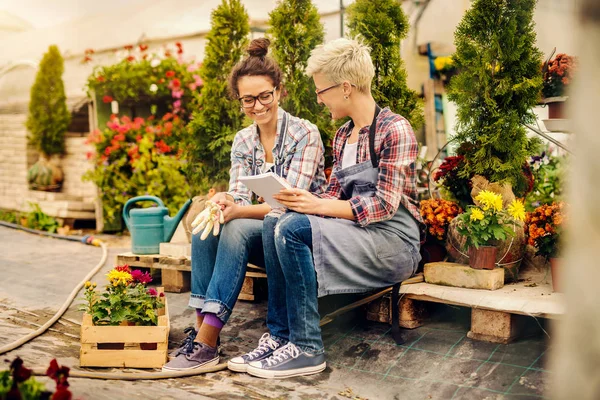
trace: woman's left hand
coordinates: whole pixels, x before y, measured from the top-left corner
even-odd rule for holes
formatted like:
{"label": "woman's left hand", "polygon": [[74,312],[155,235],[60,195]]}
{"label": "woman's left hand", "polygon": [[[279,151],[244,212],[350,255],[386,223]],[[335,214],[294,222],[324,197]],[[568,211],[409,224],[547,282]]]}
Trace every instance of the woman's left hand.
{"label": "woman's left hand", "polygon": [[272,196],[273,198],[293,211],[306,214],[319,214],[320,199],[306,190],[294,188],[295,189],[284,189]]}
{"label": "woman's left hand", "polygon": [[234,202],[229,200],[224,200],[219,202],[222,206],[222,211],[224,218],[224,222],[226,223],[230,221],[241,217],[240,212],[241,206]]}

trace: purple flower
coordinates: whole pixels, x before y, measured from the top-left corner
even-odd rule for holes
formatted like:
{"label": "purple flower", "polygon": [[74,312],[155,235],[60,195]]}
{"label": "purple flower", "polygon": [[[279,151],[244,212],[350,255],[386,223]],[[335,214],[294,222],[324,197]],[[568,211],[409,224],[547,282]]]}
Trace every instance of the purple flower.
{"label": "purple flower", "polygon": [[152,296],[157,296],[158,294],[156,290],[157,289],[151,288],[150,287],[147,291],[148,294]]}

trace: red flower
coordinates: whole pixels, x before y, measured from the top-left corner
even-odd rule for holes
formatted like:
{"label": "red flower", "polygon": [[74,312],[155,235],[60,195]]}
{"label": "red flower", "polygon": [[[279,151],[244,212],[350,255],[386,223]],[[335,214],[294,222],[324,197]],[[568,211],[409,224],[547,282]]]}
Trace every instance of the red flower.
{"label": "red flower", "polygon": [[87,48],[84,52],[85,55],[89,55],[94,54],[94,50],[90,48],[88,50]]}
{"label": "red flower", "polygon": [[133,45],[127,45],[123,47],[125,48],[124,49],[128,50],[132,50],[133,49]]}
{"label": "red flower", "polygon": [[169,112],[167,112],[167,114],[166,112],[162,118],[163,121],[167,121],[173,118],[173,114]]}
{"label": "red flower", "polygon": [[82,60],[82,64],[85,64],[91,61],[92,59],[91,57],[87,56],[85,56]]}
{"label": "red flower", "polygon": [[128,264],[123,264],[125,265],[115,267],[115,270],[121,272],[131,272],[131,270]]}
{"label": "red flower", "polygon": [[171,147],[166,144],[163,140],[161,140],[157,142],[156,141],[155,145],[157,149],[160,153],[167,153],[171,151]]}
{"label": "red flower", "polygon": [[25,381],[31,377],[31,370],[23,367],[23,360],[18,357],[14,360],[13,360],[10,366],[10,370],[15,383],[20,383]]}
{"label": "red flower", "polygon": [[149,288],[148,290],[147,288],[147,293],[151,296],[157,296],[158,294],[158,292],[153,288]]}
{"label": "red flower", "polygon": [[103,96],[103,103],[110,103],[114,100],[113,97],[109,96],[110,95],[107,95]]}
{"label": "red flower", "polygon": [[139,47],[140,51],[144,52],[145,51],[148,49],[148,46],[144,44],[140,44]]}
{"label": "red flower", "polygon": [[129,56],[125,59],[129,62],[135,61],[135,57],[133,56]]}
{"label": "red flower", "polygon": [[99,82],[105,82],[105,77],[101,75],[99,76],[95,79]]}
{"label": "red flower", "polygon": [[93,157],[93,152],[87,152],[86,155],[86,159],[89,160]]}
{"label": "red flower", "polygon": [[175,76],[175,71],[171,70],[170,70],[166,72],[165,75],[167,78],[171,78],[171,77]]}
{"label": "red flower", "polygon": [[152,282],[152,278],[148,272],[143,272],[139,270],[133,270],[132,272],[131,270],[131,275],[134,281],[142,284],[146,284]]}
{"label": "red flower", "polygon": [[169,87],[172,88],[179,88],[181,85],[181,83],[179,79],[175,78],[169,83]]}
{"label": "red flower", "polygon": [[140,135],[136,135],[136,142],[138,142],[138,143],[142,140],[142,136]]}

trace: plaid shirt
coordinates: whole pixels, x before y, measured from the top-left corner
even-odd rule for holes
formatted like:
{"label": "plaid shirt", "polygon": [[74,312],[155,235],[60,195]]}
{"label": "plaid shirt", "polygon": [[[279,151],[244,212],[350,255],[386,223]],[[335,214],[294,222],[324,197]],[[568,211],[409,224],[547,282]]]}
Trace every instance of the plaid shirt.
{"label": "plaid shirt", "polygon": [[[305,120],[293,116],[288,113],[288,129],[283,145],[283,152],[282,175],[292,187],[304,189],[321,194],[326,186],[324,171],[324,148],[318,128],[313,124]],[[256,123],[238,131],[234,139],[231,152],[231,163],[229,189],[228,193],[233,197],[235,202],[242,205],[251,205],[252,192],[237,179],[241,176],[251,176],[266,172],[265,152],[260,140]],[[277,134],[273,151],[274,162],[279,152],[277,145],[284,112],[280,107],[278,111]],[[256,157],[252,156],[256,148]]]}
{"label": "plaid shirt", "polygon": [[[391,219],[395,214],[401,203],[419,223],[423,222],[417,203],[416,176],[415,163],[418,149],[416,139],[411,126],[405,118],[392,112],[387,106],[378,114],[374,147],[379,159],[379,172],[376,186],[377,190],[375,196],[369,197],[356,196],[349,199],[357,223],[362,226]],[[333,142],[334,171],[340,169],[345,144],[351,133],[349,121],[338,130]],[[369,127],[363,127],[359,133],[357,155],[357,164],[370,160],[369,149]],[[329,184],[324,194],[318,196],[323,198],[340,199],[342,194],[341,187],[333,172]]]}

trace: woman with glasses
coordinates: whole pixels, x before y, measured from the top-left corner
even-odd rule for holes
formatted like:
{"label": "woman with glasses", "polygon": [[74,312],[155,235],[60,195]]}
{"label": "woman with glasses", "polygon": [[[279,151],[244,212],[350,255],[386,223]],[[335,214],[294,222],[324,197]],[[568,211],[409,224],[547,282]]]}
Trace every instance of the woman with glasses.
{"label": "woman with glasses", "polygon": [[[308,121],[292,116],[279,107],[278,103],[281,96],[282,73],[279,67],[267,54],[270,41],[261,37],[252,41],[247,50],[248,56],[235,66],[230,76],[229,87],[231,94],[240,103],[240,111],[253,121],[252,125],[237,132],[232,145],[229,190],[214,195],[210,200],[220,205],[223,212],[225,223],[219,236],[208,235],[207,240],[200,240],[200,233],[192,235],[192,285],[189,306],[196,309],[196,320],[197,330],[188,328],[188,336],[163,369],[167,371],[181,371],[217,364],[219,360],[218,347],[219,333],[230,316],[241,289],[248,261],[258,265],[264,265],[262,240],[263,230],[263,218],[269,213],[276,216],[279,210],[272,210],[267,203],[253,204],[251,192],[239,181],[239,177],[259,174],[272,171],[286,179],[292,187],[319,192],[323,191],[325,185],[323,145],[318,128]],[[261,343],[270,343],[269,338],[263,337]]]}
{"label": "woman with glasses", "polygon": [[249,362],[246,369],[249,374],[265,378],[283,378],[318,373],[326,368],[324,348],[319,325],[318,297],[342,293],[361,293],[389,286],[406,279],[415,273],[420,258],[419,250],[422,222],[417,205],[415,166],[417,143],[411,126],[406,119],[387,108],[380,109],[372,97],[371,88],[374,70],[368,47],[348,39],[339,39],[314,49],[309,58],[307,72],[314,79],[318,101],[329,109],[334,119],[349,117],[349,121],[337,131],[333,144],[333,170],[328,188],[321,195],[299,188],[282,190],[275,198],[290,210],[278,219],[273,240],[263,239],[269,290],[267,323],[270,337],[278,343],[287,343],[261,360]]}

